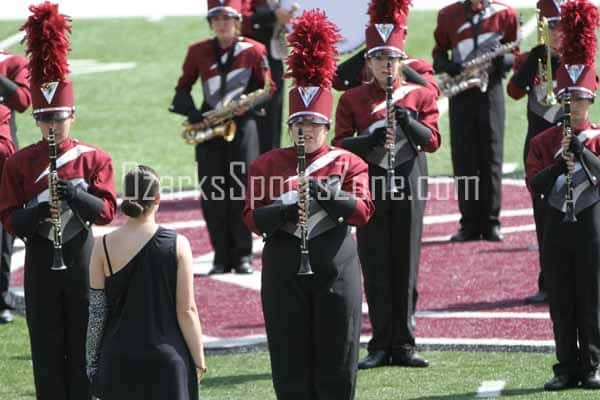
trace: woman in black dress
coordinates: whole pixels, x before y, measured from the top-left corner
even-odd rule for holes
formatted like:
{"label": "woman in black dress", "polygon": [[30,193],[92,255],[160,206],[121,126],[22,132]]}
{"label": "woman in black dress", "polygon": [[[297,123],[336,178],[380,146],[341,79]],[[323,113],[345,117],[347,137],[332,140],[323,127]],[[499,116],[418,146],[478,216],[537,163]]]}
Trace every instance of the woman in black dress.
{"label": "woman in black dress", "polygon": [[92,382],[93,394],[104,400],[153,400],[198,400],[197,372],[199,378],[206,370],[202,339],[202,332],[194,298],[191,249],[188,240],[174,231],[156,225],[155,216],[160,199],[159,179],[151,167],[139,166],[127,174],[124,181],[124,200],[120,208],[129,217],[126,224],[95,243],[90,268],[90,317],[87,342],[88,374]]}

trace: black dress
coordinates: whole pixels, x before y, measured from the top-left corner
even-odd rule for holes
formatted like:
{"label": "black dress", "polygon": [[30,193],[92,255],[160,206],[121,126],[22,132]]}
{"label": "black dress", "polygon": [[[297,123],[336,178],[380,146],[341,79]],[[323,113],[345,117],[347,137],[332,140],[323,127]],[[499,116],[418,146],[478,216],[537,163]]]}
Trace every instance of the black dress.
{"label": "black dress", "polygon": [[98,372],[93,383],[95,394],[102,400],[197,400],[199,396],[195,365],[178,324],[176,313],[176,289],[177,277],[176,232],[159,227],[156,233],[124,267],[113,275],[108,250],[104,245],[111,274],[106,280],[105,286],[108,308],[108,315],[102,340]]}

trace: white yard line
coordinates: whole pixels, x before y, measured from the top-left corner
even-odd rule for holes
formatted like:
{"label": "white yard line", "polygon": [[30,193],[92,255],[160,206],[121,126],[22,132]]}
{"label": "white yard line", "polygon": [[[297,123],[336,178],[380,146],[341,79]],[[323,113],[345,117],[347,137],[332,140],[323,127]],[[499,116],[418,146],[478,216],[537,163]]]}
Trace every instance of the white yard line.
{"label": "white yard line", "polygon": [[501,396],[501,393],[507,383],[504,381],[482,381],[478,389],[476,398],[496,398]]}
{"label": "white yard line", "polygon": [[[511,234],[515,233],[524,232],[535,231],[535,224],[530,224],[526,225],[517,226],[509,227],[504,227],[500,229],[503,234]],[[445,242],[450,240],[451,235],[445,235],[441,236],[431,236],[422,238],[422,243],[430,243]]]}
{"label": "white yard line", "polygon": [[0,50],[4,50],[18,43],[24,38],[26,32],[20,31],[1,41],[0,42]]}
{"label": "white yard line", "polygon": [[[429,225],[445,223],[452,222],[460,220],[461,215],[457,213],[452,214],[432,215],[424,216],[424,224]],[[532,208],[528,208],[524,209],[502,210],[500,216],[504,218],[526,216],[532,216],[533,212]]]}

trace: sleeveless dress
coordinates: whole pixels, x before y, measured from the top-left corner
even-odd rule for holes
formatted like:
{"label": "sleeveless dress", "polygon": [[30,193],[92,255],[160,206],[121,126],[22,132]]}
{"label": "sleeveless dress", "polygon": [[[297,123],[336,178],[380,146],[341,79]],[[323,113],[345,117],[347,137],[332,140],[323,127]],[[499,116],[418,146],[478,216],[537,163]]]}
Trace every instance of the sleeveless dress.
{"label": "sleeveless dress", "polygon": [[111,275],[106,278],[105,287],[108,309],[108,315],[102,340],[98,372],[93,382],[94,394],[103,400],[198,400],[199,392],[195,366],[178,324],[176,313],[176,289],[177,277],[176,232],[160,227],[155,234],[129,262],[125,267],[113,274],[106,243],[103,238],[105,252]]}

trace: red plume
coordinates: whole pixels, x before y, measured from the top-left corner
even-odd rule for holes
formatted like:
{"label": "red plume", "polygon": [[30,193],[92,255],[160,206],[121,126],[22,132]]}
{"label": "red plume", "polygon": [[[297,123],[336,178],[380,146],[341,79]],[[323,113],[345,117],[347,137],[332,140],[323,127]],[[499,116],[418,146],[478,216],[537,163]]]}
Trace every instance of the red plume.
{"label": "red plume", "polygon": [[597,7],[587,0],[572,0],[564,3],[561,7],[561,19],[560,28],[562,33],[561,46],[562,64],[569,65],[592,65],[595,59],[597,40],[595,29],[599,26],[599,15]]}
{"label": "red plume", "polygon": [[287,61],[288,71],[285,76],[294,78],[296,86],[319,86],[325,88],[330,88],[336,71],[337,51],[335,45],[341,38],[338,27],[329,21],[323,11],[317,9],[305,11],[293,24],[293,29],[288,38],[291,47],[291,51]]}
{"label": "red plume", "polygon": [[412,0],[372,0],[369,6],[368,13],[370,17],[370,25],[378,23],[390,23],[397,26],[404,25],[408,17],[410,4],[412,4]]}
{"label": "red plume", "polygon": [[32,5],[28,8],[32,14],[21,28],[26,34],[24,40],[27,46],[26,52],[30,58],[31,81],[40,83],[60,81],[66,80],[69,71],[67,57],[70,48],[68,35],[71,31],[68,17],[58,13],[58,5],[47,1],[38,5]]}

